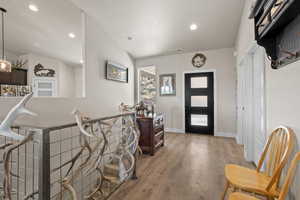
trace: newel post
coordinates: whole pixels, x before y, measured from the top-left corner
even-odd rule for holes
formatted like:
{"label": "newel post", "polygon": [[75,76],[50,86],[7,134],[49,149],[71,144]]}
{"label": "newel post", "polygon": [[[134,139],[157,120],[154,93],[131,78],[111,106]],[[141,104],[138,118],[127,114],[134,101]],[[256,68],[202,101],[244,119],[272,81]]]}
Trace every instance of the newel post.
{"label": "newel post", "polygon": [[39,129],[37,135],[38,139],[40,143],[39,148],[39,157],[38,155],[39,162],[38,160],[39,168],[39,175],[38,179],[39,189],[39,200],[50,200],[50,191],[51,193],[50,183],[50,137],[49,135],[50,131],[46,129]]}

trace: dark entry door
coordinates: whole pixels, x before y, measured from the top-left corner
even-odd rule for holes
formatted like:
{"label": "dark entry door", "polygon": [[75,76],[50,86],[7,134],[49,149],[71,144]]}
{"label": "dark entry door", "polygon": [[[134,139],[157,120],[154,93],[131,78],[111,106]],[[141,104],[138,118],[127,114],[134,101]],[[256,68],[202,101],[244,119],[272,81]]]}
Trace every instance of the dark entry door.
{"label": "dark entry door", "polygon": [[213,72],[209,72],[205,73],[197,73],[185,74],[185,128],[187,133],[194,133],[207,134],[214,135],[214,83]]}

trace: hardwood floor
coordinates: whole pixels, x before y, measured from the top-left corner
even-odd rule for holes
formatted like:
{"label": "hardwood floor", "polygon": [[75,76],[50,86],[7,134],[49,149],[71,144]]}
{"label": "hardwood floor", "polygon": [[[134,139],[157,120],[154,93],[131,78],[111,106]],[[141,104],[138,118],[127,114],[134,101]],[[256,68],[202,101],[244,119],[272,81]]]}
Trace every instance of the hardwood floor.
{"label": "hardwood floor", "polygon": [[228,163],[233,163],[248,166],[252,166],[243,159],[242,147],[236,144],[235,139],[222,138],[199,135],[189,135],[168,133],[166,137],[166,146],[159,150],[154,157],[144,155],[138,162],[138,180],[131,180],[123,185],[111,196],[110,200],[219,200],[224,187],[224,166]]}

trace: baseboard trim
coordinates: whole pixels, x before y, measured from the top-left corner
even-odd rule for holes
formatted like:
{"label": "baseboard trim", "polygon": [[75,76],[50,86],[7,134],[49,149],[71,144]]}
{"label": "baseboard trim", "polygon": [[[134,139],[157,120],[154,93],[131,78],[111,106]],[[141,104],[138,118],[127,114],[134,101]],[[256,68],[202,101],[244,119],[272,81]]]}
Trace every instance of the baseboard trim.
{"label": "baseboard trim", "polygon": [[185,131],[183,129],[169,128],[165,128],[166,133],[167,132],[176,133],[183,133],[184,135]]}
{"label": "baseboard trim", "polygon": [[[220,137],[235,138],[236,140],[236,133],[224,132],[215,132],[217,133],[213,136]],[[167,132],[176,133],[183,133],[184,135],[185,131],[186,130],[181,129],[171,128],[165,128],[166,133]]]}
{"label": "baseboard trim", "polygon": [[235,138],[236,140],[236,133],[224,132],[216,132],[214,136],[219,137],[220,137]]}

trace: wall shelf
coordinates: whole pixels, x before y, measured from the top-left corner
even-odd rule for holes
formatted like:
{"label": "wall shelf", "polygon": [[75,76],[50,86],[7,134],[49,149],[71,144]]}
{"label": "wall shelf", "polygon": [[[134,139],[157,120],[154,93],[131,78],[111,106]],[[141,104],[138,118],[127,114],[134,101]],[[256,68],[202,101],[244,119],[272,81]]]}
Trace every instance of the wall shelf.
{"label": "wall shelf", "polygon": [[[291,48],[291,44],[295,43],[299,40],[300,36],[299,34],[295,34],[291,35],[291,31],[295,30],[295,27],[298,27],[298,23],[294,23],[299,16],[300,4],[300,0],[257,0],[253,10],[250,17],[254,17],[255,34],[255,38],[258,44],[264,47],[268,56],[272,62],[272,68],[277,69],[281,67],[286,65],[287,62],[290,63],[298,59],[297,55],[300,48]],[[294,58],[290,55],[295,55]]]}
{"label": "wall shelf", "polygon": [[27,85],[27,70],[25,69],[12,69],[12,72],[0,72],[0,84],[15,85]]}

